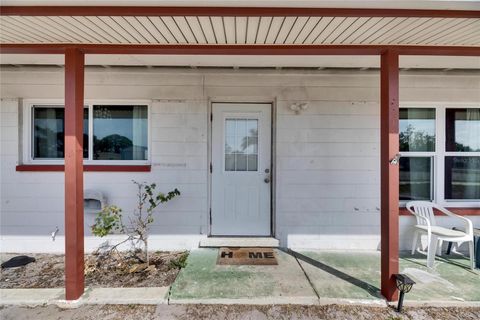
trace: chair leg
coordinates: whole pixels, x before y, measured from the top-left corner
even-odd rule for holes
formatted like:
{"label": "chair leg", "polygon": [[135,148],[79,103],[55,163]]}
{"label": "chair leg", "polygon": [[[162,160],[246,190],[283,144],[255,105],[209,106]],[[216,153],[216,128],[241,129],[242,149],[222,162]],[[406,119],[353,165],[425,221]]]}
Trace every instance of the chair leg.
{"label": "chair leg", "polygon": [[443,255],[442,254],[442,252],[443,240],[439,240],[437,246],[436,254],[439,256]]}
{"label": "chair leg", "polygon": [[415,231],[413,236],[413,240],[411,254],[414,255],[417,248],[418,240],[418,235],[419,235],[418,231]]}
{"label": "chair leg", "polygon": [[429,242],[428,247],[427,263],[427,267],[432,268],[433,268],[435,257],[438,239],[437,236],[432,235]]}
{"label": "chair leg", "polygon": [[475,242],[471,241],[469,243],[469,251],[471,263],[471,269],[473,270],[475,267],[475,260],[474,247],[474,243]]}

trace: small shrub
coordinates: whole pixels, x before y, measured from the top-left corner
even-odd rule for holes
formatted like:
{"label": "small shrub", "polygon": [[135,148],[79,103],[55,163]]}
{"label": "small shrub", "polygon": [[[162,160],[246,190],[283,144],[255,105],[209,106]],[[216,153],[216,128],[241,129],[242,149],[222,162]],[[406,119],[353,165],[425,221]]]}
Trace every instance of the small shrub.
{"label": "small shrub", "polygon": [[185,268],[187,264],[188,252],[184,252],[181,256],[177,258],[170,261],[170,268],[175,268],[180,269]]}

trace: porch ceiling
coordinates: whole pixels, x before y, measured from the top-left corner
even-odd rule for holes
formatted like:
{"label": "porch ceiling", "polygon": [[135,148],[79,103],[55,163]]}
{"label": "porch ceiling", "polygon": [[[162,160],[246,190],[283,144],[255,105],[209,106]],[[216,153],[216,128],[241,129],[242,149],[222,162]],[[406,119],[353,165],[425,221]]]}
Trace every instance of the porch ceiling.
{"label": "porch ceiling", "polygon": [[201,15],[150,15],[117,15],[113,16],[91,15],[47,15],[43,16],[3,15],[0,18],[0,44],[143,44],[148,45],[169,44],[173,45],[184,44],[240,44],[255,45],[259,44],[332,45],[377,45],[480,46],[480,18],[384,16],[296,16],[292,15],[284,16]]}

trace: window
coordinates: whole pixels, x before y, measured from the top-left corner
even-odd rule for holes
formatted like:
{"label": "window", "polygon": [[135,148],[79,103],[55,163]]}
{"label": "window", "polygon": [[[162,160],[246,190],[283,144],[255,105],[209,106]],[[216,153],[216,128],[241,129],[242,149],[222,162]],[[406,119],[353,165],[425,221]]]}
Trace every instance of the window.
{"label": "window", "polygon": [[258,119],[225,119],[225,171],[257,171],[258,155]]}
{"label": "window", "polygon": [[[93,104],[84,107],[84,129],[83,154],[86,161],[138,161],[144,162],[148,160],[148,105],[107,105]],[[30,151],[27,158],[35,162],[49,162],[63,160],[64,156],[64,107],[60,105],[48,105],[32,104],[31,109],[31,130]]]}
{"label": "window", "polygon": [[93,105],[93,160],[147,160],[148,142],[147,117],[147,106],[123,106],[101,105]]}
{"label": "window", "polygon": [[459,109],[447,108],[445,120],[446,135],[445,178],[445,199],[458,200],[480,200],[480,153],[480,113],[480,108]]}
{"label": "window", "polygon": [[431,108],[424,108],[420,109],[414,108],[400,108],[399,139],[399,147],[402,154],[399,163],[400,176],[399,178],[400,184],[399,188],[400,196],[400,200],[433,200],[433,157],[435,150],[435,109]]}
{"label": "window", "polygon": [[426,108],[410,107],[412,108],[400,108],[399,139],[399,145],[401,156],[399,163],[399,188],[401,201],[418,200],[432,200],[448,206],[448,202],[456,201],[455,205],[476,206],[480,205],[480,108],[473,107],[467,108],[446,107]]}
{"label": "window", "polygon": [[[64,110],[63,106],[35,106],[32,108],[33,130],[33,141],[32,145],[33,149],[33,159],[64,159]],[[84,127],[83,150],[84,158],[88,158],[88,127],[88,108],[85,108],[84,113]]]}

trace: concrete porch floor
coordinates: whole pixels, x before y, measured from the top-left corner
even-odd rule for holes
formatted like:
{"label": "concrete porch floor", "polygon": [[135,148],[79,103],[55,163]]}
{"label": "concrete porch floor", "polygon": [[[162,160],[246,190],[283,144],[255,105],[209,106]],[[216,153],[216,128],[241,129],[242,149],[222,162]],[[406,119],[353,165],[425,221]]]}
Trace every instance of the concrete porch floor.
{"label": "concrete porch floor", "polygon": [[[295,257],[277,249],[278,266],[216,266],[218,249],[199,249],[191,252],[187,262],[187,267],[181,271],[171,289],[170,296],[170,303],[217,303],[222,302],[245,303],[269,303],[310,304],[340,302],[383,304],[383,299],[379,293],[380,281],[380,252],[344,252],[326,251],[312,252],[298,251]],[[442,302],[451,303],[473,302],[477,304],[480,300],[480,270],[469,270],[469,261],[460,255],[454,254],[437,258],[433,270],[426,267],[426,256],[419,254],[412,256],[408,253],[401,254],[400,263],[401,273],[405,273],[415,280],[416,284],[406,296],[406,301],[414,303]]]}

